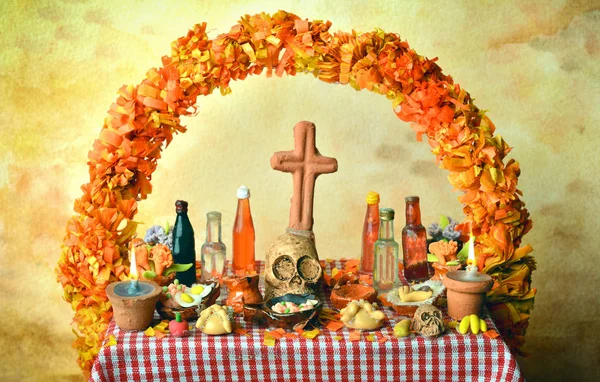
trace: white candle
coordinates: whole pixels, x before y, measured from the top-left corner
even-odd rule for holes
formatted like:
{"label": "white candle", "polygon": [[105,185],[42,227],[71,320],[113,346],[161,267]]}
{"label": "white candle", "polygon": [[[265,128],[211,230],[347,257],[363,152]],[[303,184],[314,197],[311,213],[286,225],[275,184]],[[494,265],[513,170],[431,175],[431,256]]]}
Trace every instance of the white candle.
{"label": "white candle", "polygon": [[135,251],[135,247],[136,246],[132,245],[132,251],[130,255],[130,275],[131,281],[130,286],[128,292],[134,295],[139,292],[139,284],[137,272],[136,256]]}
{"label": "white candle", "polygon": [[467,275],[468,276],[474,276],[478,273],[478,268],[476,264],[474,245],[474,237],[471,232],[470,236],[468,252],[467,265],[466,269]]}

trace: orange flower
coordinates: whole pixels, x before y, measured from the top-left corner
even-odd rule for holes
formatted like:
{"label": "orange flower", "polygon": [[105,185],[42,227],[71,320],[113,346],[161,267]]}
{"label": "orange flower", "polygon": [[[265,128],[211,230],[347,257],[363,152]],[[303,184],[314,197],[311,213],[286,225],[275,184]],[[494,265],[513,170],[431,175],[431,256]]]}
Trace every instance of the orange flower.
{"label": "orange flower", "polygon": [[162,275],[164,270],[172,265],[173,265],[173,258],[170,249],[166,245],[162,244],[158,244],[152,248],[150,252],[153,261],[155,266],[155,273],[158,275]]}
{"label": "orange flower", "polygon": [[151,269],[149,262],[149,257],[148,250],[146,244],[143,240],[139,238],[132,239],[131,247],[135,247],[135,251],[136,263],[138,267],[138,274],[142,274],[144,270],[145,271]]}

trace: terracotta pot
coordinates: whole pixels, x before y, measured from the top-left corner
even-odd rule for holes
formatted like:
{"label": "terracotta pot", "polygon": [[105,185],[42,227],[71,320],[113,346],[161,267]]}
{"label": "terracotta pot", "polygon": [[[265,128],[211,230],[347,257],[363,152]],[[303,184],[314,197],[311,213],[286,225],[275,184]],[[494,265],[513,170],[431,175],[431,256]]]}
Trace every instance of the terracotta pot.
{"label": "terracotta pot", "polygon": [[485,295],[492,288],[493,282],[491,277],[482,273],[477,273],[477,277],[473,280],[465,280],[466,271],[450,271],[442,280],[447,289],[447,295],[448,313],[453,319],[460,320],[465,316],[473,314],[481,316]]}
{"label": "terracotta pot", "polygon": [[224,277],[222,281],[229,290],[228,296],[226,300],[226,305],[232,307],[235,313],[239,314],[243,313],[244,304],[259,304],[263,302],[263,298],[259,290],[258,284],[259,282],[259,274],[249,276],[238,276]]}
{"label": "terracotta pot", "polygon": [[331,294],[330,299],[333,306],[337,309],[342,309],[346,307],[349,302],[356,300],[364,300],[372,303],[377,302],[377,298],[378,294],[376,290],[370,286],[361,283],[357,274],[352,273],[348,273],[343,275],[334,287]]}
{"label": "terracotta pot", "polygon": [[146,330],[151,323],[153,316],[156,303],[162,290],[156,283],[149,281],[139,281],[140,288],[146,293],[140,296],[128,297],[122,293],[130,284],[130,281],[122,281],[109,284],[106,290],[107,295],[113,307],[114,318],[116,323],[121,329],[130,330]]}

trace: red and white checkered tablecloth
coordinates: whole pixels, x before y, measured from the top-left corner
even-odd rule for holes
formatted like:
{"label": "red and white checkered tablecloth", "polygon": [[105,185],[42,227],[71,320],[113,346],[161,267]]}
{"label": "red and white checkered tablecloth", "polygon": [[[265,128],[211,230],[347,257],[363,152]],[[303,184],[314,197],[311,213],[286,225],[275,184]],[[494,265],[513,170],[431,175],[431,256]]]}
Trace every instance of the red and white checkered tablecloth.
{"label": "red and white checkered tablecloth", "polygon": [[[372,381],[409,381],[413,380],[434,381],[523,381],[517,362],[501,338],[491,339],[483,335],[462,335],[451,329],[437,339],[415,336],[400,338],[393,337],[393,326],[402,318],[386,306],[385,310],[390,323],[382,328],[383,334],[391,339],[383,343],[366,340],[367,333],[363,333],[360,341],[349,342],[349,330],[345,328],[335,332],[321,327],[321,333],[313,340],[303,338],[293,339],[284,338],[277,340],[274,348],[263,345],[264,328],[236,317],[236,325],[249,331],[246,336],[235,333],[224,336],[208,336],[194,329],[189,337],[179,338],[168,336],[160,340],[154,337],[148,337],[142,332],[123,331],[112,321],[108,328],[107,336],[112,335],[117,339],[117,345],[102,347],[94,364],[90,381],[242,381],[259,380],[274,381],[319,380]],[[327,263],[325,269],[328,273],[332,267],[343,268],[342,260]],[[490,329],[497,329],[488,316],[486,321]],[[325,307],[331,307],[329,299],[324,297]],[[223,288],[222,297],[227,294]]]}

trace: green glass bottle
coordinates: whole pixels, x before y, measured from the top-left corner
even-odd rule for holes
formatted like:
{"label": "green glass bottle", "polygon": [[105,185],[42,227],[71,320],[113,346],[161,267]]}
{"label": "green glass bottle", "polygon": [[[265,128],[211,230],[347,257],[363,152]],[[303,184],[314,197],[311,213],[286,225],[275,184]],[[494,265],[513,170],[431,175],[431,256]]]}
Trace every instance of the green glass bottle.
{"label": "green glass bottle", "polygon": [[187,214],[188,210],[188,202],[181,200],[177,200],[175,204],[177,216],[173,229],[173,255],[174,263],[179,264],[194,264],[191,268],[183,272],[177,272],[176,276],[180,283],[189,287],[196,282],[195,259],[196,261],[194,231]]}

